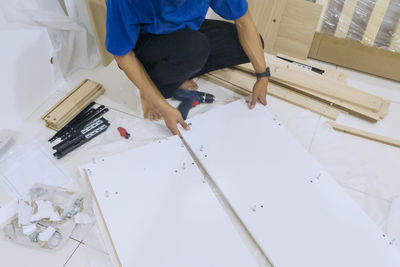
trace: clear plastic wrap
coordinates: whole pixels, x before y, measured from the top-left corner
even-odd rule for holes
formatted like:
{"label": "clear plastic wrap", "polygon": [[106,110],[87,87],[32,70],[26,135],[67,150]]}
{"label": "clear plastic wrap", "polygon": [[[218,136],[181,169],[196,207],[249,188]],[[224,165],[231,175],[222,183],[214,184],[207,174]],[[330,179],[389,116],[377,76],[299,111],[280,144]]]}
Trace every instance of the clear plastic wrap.
{"label": "clear plastic wrap", "polygon": [[316,2],[324,5],[322,21],[319,31],[325,33],[333,35],[339,38],[344,38],[357,41],[367,45],[382,48],[396,52],[400,52],[400,0],[325,0]]}
{"label": "clear plastic wrap", "polygon": [[70,191],[63,188],[37,184],[31,188],[30,195],[31,198],[29,202],[19,199],[18,204],[18,214],[10,223],[5,225],[3,229],[3,234],[6,239],[22,245],[54,251],[63,247],[69,239],[69,237],[77,223],[86,224],[94,222],[94,217],[91,213],[91,206],[88,194]]}

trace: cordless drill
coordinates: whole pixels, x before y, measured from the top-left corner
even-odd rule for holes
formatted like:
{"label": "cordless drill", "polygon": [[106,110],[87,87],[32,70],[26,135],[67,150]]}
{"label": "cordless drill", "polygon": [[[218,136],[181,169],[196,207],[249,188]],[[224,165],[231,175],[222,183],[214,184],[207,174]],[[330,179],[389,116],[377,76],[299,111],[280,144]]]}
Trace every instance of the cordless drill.
{"label": "cordless drill", "polygon": [[197,106],[198,104],[205,103],[213,103],[215,100],[215,96],[204,92],[188,90],[181,89],[177,89],[174,94],[173,97],[177,100],[183,101],[179,104],[179,105],[177,109],[181,112],[183,118],[185,121],[191,108]]}

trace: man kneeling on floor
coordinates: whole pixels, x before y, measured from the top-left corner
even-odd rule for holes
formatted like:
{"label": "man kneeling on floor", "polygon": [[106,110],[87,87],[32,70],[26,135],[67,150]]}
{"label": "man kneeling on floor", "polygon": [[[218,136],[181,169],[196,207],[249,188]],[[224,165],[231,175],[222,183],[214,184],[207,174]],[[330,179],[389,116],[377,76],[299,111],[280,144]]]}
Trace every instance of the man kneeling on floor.
{"label": "man kneeling on floor", "polygon": [[[106,47],[108,51],[114,55],[118,64],[128,77],[140,90],[142,103],[145,116],[153,120],[163,119],[173,134],[180,134],[177,126],[179,122],[184,129],[189,129],[178,110],[171,106],[165,99],[171,97],[177,89],[195,90],[199,87],[192,79],[208,72],[245,63],[251,62],[258,76],[253,89],[253,94],[250,108],[254,108],[257,101],[265,106],[268,82],[268,77],[261,39],[248,9],[247,0],[106,0],[107,8],[107,24]],[[222,21],[204,19],[210,6],[221,17],[228,20],[234,20],[235,24]]]}

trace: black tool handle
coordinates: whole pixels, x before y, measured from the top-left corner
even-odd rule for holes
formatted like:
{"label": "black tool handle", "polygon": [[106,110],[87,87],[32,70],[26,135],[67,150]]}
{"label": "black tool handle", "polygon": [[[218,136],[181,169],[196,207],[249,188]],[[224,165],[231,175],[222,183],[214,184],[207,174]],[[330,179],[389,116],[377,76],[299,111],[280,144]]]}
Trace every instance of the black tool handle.
{"label": "black tool handle", "polygon": [[179,110],[184,120],[186,120],[189,112],[190,110],[193,106],[193,101],[189,99],[188,100],[182,101],[179,105],[177,109]]}

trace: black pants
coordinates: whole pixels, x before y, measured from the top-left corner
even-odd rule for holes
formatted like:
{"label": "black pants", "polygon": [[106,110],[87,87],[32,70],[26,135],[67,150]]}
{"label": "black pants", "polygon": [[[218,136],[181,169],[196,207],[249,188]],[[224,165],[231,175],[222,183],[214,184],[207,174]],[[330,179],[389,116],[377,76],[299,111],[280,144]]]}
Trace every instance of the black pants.
{"label": "black pants", "polygon": [[160,35],[148,34],[141,34],[134,50],[137,57],[142,63],[153,81],[165,98],[171,97],[176,89],[184,82],[192,78],[208,72],[249,62],[249,60],[242,48],[238,38],[238,34],[235,25],[230,23],[214,20],[205,20],[199,30],[183,29],[167,34]]}

